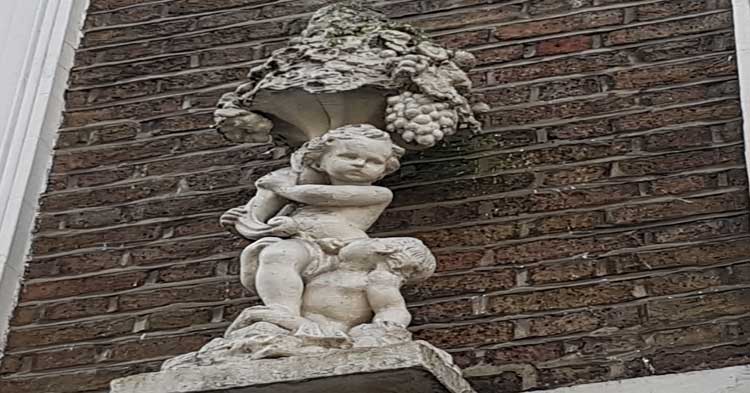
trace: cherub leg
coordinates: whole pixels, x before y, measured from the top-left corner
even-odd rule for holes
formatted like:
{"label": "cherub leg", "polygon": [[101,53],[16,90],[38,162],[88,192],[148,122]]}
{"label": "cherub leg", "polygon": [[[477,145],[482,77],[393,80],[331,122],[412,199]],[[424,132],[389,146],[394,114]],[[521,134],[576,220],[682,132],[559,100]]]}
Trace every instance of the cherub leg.
{"label": "cherub leg", "polygon": [[269,246],[261,251],[258,260],[258,268],[255,279],[255,285],[257,293],[266,306],[283,308],[294,315],[300,315],[301,311],[302,296],[304,291],[304,284],[301,273],[311,261],[312,256],[303,242],[299,240],[290,239],[281,241]]}

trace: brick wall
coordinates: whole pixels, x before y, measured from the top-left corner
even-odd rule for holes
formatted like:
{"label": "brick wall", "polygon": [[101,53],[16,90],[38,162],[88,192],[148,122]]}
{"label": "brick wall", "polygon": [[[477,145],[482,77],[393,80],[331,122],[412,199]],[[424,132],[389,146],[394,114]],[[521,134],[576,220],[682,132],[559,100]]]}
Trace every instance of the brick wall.
{"label": "brick wall", "polygon": [[[750,229],[730,0],[412,0],[382,2],[379,7],[392,17],[425,29],[444,45],[472,50],[481,62],[471,76],[493,110],[483,118],[487,133],[477,137],[455,137],[449,144],[406,158],[401,172],[383,181],[397,191],[394,203],[372,231],[384,235],[406,234],[423,239],[439,256],[439,275],[408,291],[416,335],[452,352],[480,393],[507,392],[750,363]],[[244,243],[218,228],[218,215],[250,198],[254,179],[285,162],[262,145],[233,145],[210,128],[212,107],[222,93],[233,89],[249,69],[303,28],[309,13],[332,1],[230,0],[92,0],[82,45],[77,54],[48,188],[42,197],[33,251],[0,373],[0,392],[105,392],[111,378],[157,369],[162,359],[196,349],[220,333],[242,308],[258,302],[239,285],[237,255]]]}

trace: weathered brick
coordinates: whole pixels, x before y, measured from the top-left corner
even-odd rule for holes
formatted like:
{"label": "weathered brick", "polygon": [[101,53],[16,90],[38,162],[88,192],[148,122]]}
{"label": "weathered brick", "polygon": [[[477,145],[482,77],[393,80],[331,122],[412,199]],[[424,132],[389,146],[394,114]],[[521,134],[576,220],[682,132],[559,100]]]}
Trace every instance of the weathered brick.
{"label": "weathered brick", "polygon": [[598,78],[594,77],[585,77],[581,78],[568,79],[561,81],[555,81],[539,84],[533,86],[538,88],[538,99],[541,101],[547,101],[579,96],[592,95],[602,91]]}
{"label": "weathered brick", "polygon": [[526,64],[510,66],[492,70],[488,74],[488,84],[491,85],[509,83],[572,74],[604,70],[613,67],[629,65],[630,59],[625,51],[614,51],[612,52],[592,53],[592,54],[569,56]]}
{"label": "weathered brick", "polygon": [[668,202],[629,206],[616,209],[610,211],[611,221],[616,224],[630,224],[634,223],[668,219],[692,215],[713,213],[746,209],[748,205],[748,200],[747,193],[743,190],[742,192],[738,192],[706,197],[686,199],[680,199]]}
{"label": "weathered brick", "polygon": [[707,266],[722,262],[745,257],[750,255],[750,239],[744,238],[737,240],[728,240],[672,249],[652,251],[646,251],[637,253],[637,258],[642,268],[657,269],[681,266]]}
{"label": "weathered brick", "polygon": [[119,311],[131,311],[159,307],[179,303],[212,302],[221,301],[240,297],[243,292],[241,285],[234,278],[231,280],[217,281],[178,287],[170,287],[132,293],[124,294],[119,297]]}
{"label": "weathered brick", "polygon": [[575,167],[568,169],[553,170],[543,172],[544,177],[543,184],[547,186],[565,186],[577,184],[594,182],[608,178],[610,170],[610,164],[600,164],[596,165]]}
{"label": "weathered brick", "polygon": [[568,386],[580,384],[587,384],[605,381],[611,379],[609,368],[605,365],[578,365],[553,368],[543,368],[539,370],[538,387],[543,389],[547,388]]}
{"label": "weathered brick", "polygon": [[123,161],[132,161],[158,157],[162,158],[193,151],[198,151],[213,148],[229,146],[231,144],[215,131],[200,132],[160,138],[144,141],[138,141],[109,147],[90,148],[83,150],[59,152],[56,156],[53,165],[53,170],[60,172],[90,168],[95,168],[96,166],[117,164]]}
{"label": "weathered brick", "polygon": [[427,31],[444,30],[455,28],[461,28],[473,25],[480,24],[499,23],[514,20],[520,16],[522,12],[522,5],[518,4],[510,4],[499,7],[495,7],[484,9],[480,9],[446,15],[436,16],[426,16],[422,18],[409,20],[409,24]]}
{"label": "weathered brick", "polygon": [[510,392],[515,392],[522,391],[524,386],[524,377],[518,373],[511,371],[506,371],[496,375],[477,377],[468,377],[467,379],[475,390],[479,393]]}
{"label": "weathered brick", "polygon": [[404,289],[403,293],[407,301],[414,301],[449,296],[465,294],[490,292],[514,287],[516,283],[516,272],[510,269],[502,269],[504,270],[484,271],[479,271],[446,275],[433,276],[415,286],[411,286]]}
{"label": "weathered brick", "polygon": [[516,346],[498,349],[488,350],[485,356],[485,361],[489,364],[496,365],[500,365],[512,363],[521,363],[542,362],[560,358],[563,354],[563,345],[559,342],[550,342],[550,343]]}
{"label": "weathered brick", "polygon": [[114,311],[111,307],[113,299],[111,296],[102,296],[98,297],[78,299],[74,299],[48,304],[44,306],[44,312],[42,320],[47,321],[56,321],[68,319],[73,319],[101,315]]}
{"label": "weathered brick", "polygon": [[173,330],[189,327],[195,325],[207,324],[212,322],[213,312],[213,308],[191,308],[187,309],[165,310],[148,315],[148,331]]}
{"label": "weathered brick", "polygon": [[635,299],[633,283],[609,283],[605,285],[598,285],[563,288],[540,291],[493,296],[488,298],[488,312],[492,314],[508,315],[545,310],[553,310],[619,303]]}
{"label": "weathered brick", "polygon": [[455,180],[445,183],[437,183],[415,187],[400,189],[395,193],[393,202],[391,206],[399,206],[419,203],[430,199],[430,196],[440,195],[442,200],[449,200],[473,197],[498,193],[527,188],[533,183],[534,179],[533,175],[525,173],[523,174],[510,174],[461,180]]}
{"label": "weathered brick", "polygon": [[118,82],[142,75],[148,75],[179,71],[188,69],[190,65],[190,56],[174,56],[150,60],[129,63],[73,70],[70,77],[70,82],[71,86],[101,85],[102,84]]}
{"label": "weathered brick", "polygon": [[136,287],[143,285],[146,276],[146,272],[132,272],[122,274],[98,276],[74,279],[56,281],[25,283],[21,295],[21,301],[27,301],[47,299],[67,297],[78,295],[100,293],[121,290]]}
{"label": "weathered brick", "polygon": [[88,128],[65,131],[60,131],[56,144],[56,149],[72,148],[96,145],[131,140],[135,139],[141,130],[139,123],[127,121],[120,123]]}
{"label": "weathered brick", "polygon": [[512,46],[508,46],[484,49],[473,52],[477,59],[479,66],[497,63],[501,63],[523,58],[524,53],[524,49],[523,45],[514,45]]}
{"label": "weathered brick", "polygon": [[709,2],[688,0],[674,0],[672,1],[646,4],[635,7],[636,20],[641,21],[645,21],[668,18],[670,17],[710,11],[712,8]]}
{"label": "weathered brick", "polygon": [[481,30],[448,34],[433,37],[433,40],[441,45],[451,48],[462,49],[483,44],[488,43],[491,35],[491,31],[486,29]]}
{"label": "weathered brick", "polygon": [[530,284],[534,285],[572,281],[583,279],[592,278],[597,276],[597,261],[593,260],[584,260],[580,261],[569,261],[553,263],[535,266],[528,269],[528,279]]}
{"label": "weathered brick", "polygon": [[661,348],[672,348],[721,342],[724,335],[724,327],[717,324],[709,324],[705,325],[700,325],[683,328],[659,331],[652,334],[647,339],[653,342],[653,346]]}
{"label": "weathered brick", "polygon": [[624,71],[620,71],[613,74],[615,82],[614,87],[618,89],[624,89],[643,88],[673,84],[686,83],[691,81],[695,81],[724,76],[731,76],[736,75],[737,69],[735,61],[730,57],[724,55],[681,64],[673,64],[642,67]]}
{"label": "weathered brick", "polygon": [[134,322],[132,318],[124,317],[123,318],[98,321],[93,321],[79,322],[62,325],[57,325],[46,327],[29,328],[16,330],[9,337],[7,348],[11,350],[22,348],[29,348],[55,344],[69,343],[100,338],[114,337],[130,333],[132,330]]}
{"label": "weathered brick", "polygon": [[583,51],[592,48],[594,40],[593,40],[592,36],[576,36],[570,37],[546,40],[537,44],[535,48],[535,56],[543,56],[563,54]]}
{"label": "weathered brick", "polygon": [[484,345],[509,341],[513,338],[513,325],[508,322],[490,322],[467,325],[459,325],[452,327],[420,329],[414,333],[414,339],[425,340],[441,348],[455,348]]}
{"label": "weathered brick", "polygon": [[679,172],[687,170],[724,164],[737,164],[743,162],[742,147],[731,146],[717,149],[699,150],[682,153],[677,153],[624,161],[618,162],[618,176],[640,176],[654,174],[667,174]]}
{"label": "weathered brick", "polygon": [[667,243],[711,239],[728,235],[744,234],[750,230],[750,223],[746,214],[733,217],[710,220],[703,220],[686,224],[669,226],[645,231],[644,235],[652,239],[656,243]]}
{"label": "weathered brick", "polygon": [[533,16],[553,14],[561,13],[587,7],[591,6],[594,4],[592,0],[530,0],[528,3],[528,13]]}
{"label": "weathered brick", "polygon": [[39,375],[25,378],[4,379],[0,380],[0,390],[18,393],[36,393],[40,392],[51,393],[71,393],[101,391],[106,391],[111,380],[136,374],[159,371],[161,361],[144,363],[106,368],[102,367],[85,370],[76,370],[58,374]]}
{"label": "weathered brick", "polygon": [[733,315],[745,313],[750,311],[750,290],[739,290],[705,294],[687,297],[660,299],[648,303],[648,318],[649,324],[662,326],[666,324],[708,320],[724,315]]}
{"label": "weathered brick", "polygon": [[416,325],[420,324],[433,323],[453,322],[470,318],[473,314],[473,307],[471,301],[467,299],[460,299],[410,307],[410,311],[412,315],[412,323]]}
{"label": "weathered brick", "polygon": [[129,26],[123,29],[113,28],[96,30],[87,32],[82,39],[80,44],[82,48],[91,47],[107,44],[123,43],[136,40],[168,36],[176,34],[183,33],[193,30],[195,25],[195,21],[188,19],[178,19],[176,20],[162,21],[158,23],[146,24],[138,24]]}
{"label": "weathered brick", "polygon": [[491,112],[487,115],[490,120],[490,124],[495,127],[507,127],[538,122],[549,121],[568,118],[589,116],[625,110],[637,106],[637,99],[633,96],[623,96],[614,95],[606,97],[599,97],[591,99],[586,99],[578,101],[567,101],[556,103],[547,103],[540,105],[527,107],[519,109],[511,109],[495,111]]}
{"label": "weathered brick", "polygon": [[182,101],[182,97],[170,97],[168,98],[158,99],[142,102],[133,103],[95,109],[80,110],[72,112],[64,112],[63,126],[68,127],[76,127],[89,125],[98,122],[114,120],[131,120],[149,117],[177,111],[181,109]]}
{"label": "weathered brick", "polygon": [[729,33],[722,33],[699,37],[683,39],[640,46],[633,52],[636,57],[644,62],[655,62],[659,61],[686,58],[712,53],[717,51],[730,50],[734,49],[734,38],[731,32]]}
{"label": "weathered brick", "polygon": [[623,19],[623,10],[606,10],[604,11],[595,11],[575,14],[570,16],[512,24],[496,28],[495,31],[495,36],[498,40],[519,39],[519,38],[532,37],[572,31],[620,24]]}
{"label": "weathered brick", "polygon": [[731,12],[720,13],[696,17],[685,20],[670,21],[628,28],[607,34],[605,41],[607,45],[618,45],[643,41],[711,31],[728,28],[731,28],[732,22]]}

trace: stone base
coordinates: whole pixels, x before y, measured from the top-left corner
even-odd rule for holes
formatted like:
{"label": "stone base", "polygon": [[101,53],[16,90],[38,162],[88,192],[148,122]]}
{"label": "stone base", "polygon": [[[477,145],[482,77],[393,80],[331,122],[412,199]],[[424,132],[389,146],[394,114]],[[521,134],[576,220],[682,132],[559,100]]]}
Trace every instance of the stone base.
{"label": "stone base", "polygon": [[463,378],[459,369],[455,367],[445,353],[425,342],[416,341],[384,347],[341,350],[328,354],[257,360],[240,360],[207,366],[181,368],[137,375],[112,381],[110,393],[321,393],[340,392],[361,393],[475,393]]}

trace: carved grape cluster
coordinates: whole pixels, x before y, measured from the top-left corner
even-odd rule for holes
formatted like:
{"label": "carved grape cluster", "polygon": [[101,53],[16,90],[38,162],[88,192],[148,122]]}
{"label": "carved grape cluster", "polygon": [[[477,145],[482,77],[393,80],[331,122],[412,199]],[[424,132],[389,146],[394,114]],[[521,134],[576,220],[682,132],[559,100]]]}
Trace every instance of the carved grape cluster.
{"label": "carved grape cluster", "polygon": [[387,98],[386,121],[386,130],[398,133],[404,141],[426,147],[432,147],[445,136],[455,134],[458,114],[446,103],[435,102],[428,96],[407,91],[399,95]]}

